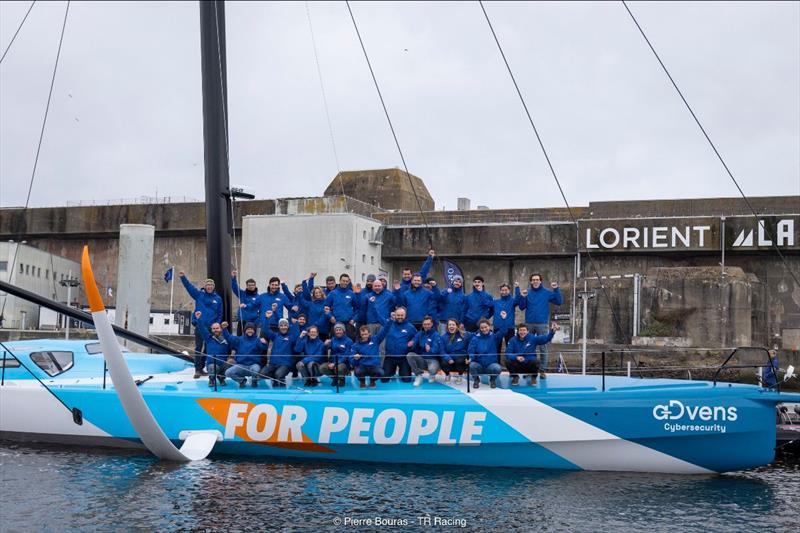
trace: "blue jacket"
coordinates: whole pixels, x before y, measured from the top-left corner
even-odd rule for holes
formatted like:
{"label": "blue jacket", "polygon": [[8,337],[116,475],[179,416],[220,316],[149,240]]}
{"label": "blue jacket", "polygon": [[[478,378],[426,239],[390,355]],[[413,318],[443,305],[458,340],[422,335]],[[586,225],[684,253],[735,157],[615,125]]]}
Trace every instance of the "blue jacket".
{"label": "blue jacket", "polygon": [[[433,329],[426,331],[422,330],[418,331],[413,340],[414,341],[413,352],[424,357],[436,357],[442,353],[442,340],[439,334]],[[426,351],[426,346],[430,346],[430,349]]]}
{"label": "blue jacket", "polygon": [[[285,283],[281,284],[282,291],[286,299],[286,306],[288,310],[288,318],[291,320],[296,319],[299,314],[304,312],[303,309],[301,294],[295,295]],[[292,307],[296,307],[299,308],[295,311]]]}
{"label": "blue jacket", "polygon": [[466,357],[469,343],[473,335],[469,333],[462,333],[458,331],[451,337],[447,332],[441,336],[443,350],[442,353],[442,359],[446,361],[453,357]]}
{"label": "blue jacket", "polygon": [[485,335],[479,332],[471,337],[468,348],[468,352],[471,361],[476,362],[485,367],[494,363],[498,363],[497,334],[491,333]]}
{"label": "blue jacket", "polygon": [[189,294],[195,300],[195,311],[201,311],[201,317],[197,320],[192,313],[192,323],[202,329],[208,329],[213,323],[222,321],[222,316],[223,308],[222,299],[216,292],[208,293],[203,289],[199,289],[193,286],[185,275],[180,277],[182,283]]}
{"label": "blue jacket", "polygon": [[330,316],[326,314],[324,310],[325,304],[325,300],[311,300],[309,295],[303,294],[302,298],[307,309],[307,325],[316,325],[321,334],[326,335],[329,333],[331,325],[329,321]]}
{"label": "blue jacket", "polygon": [[506,350],[506,360],[514,359],[520,355],[524,356],[526,363],[537,359],[536,350],[536,346],[548,343],[552,340],[555,332],[552,329],[548,334],[542,335],[537,335],[529,333],[521,340],[517,334],[508,342]]}
{"label": "blue jacket", "polygon": [[[366,342],[357,342],[352,345],[350,362],[351,366],[356,367],[360,365],[369,366],[381,366],[380,349],[380,342],[376,340],[371,335]],[[362,355],[358,360],[351,356],[356,354]]]}
{"label": "blue jacket", "polygon": [[353,343],[351,339],[345,335],[340,338],[333,335],[329,339],[330,343],[329,347],[330,351],[329,362],[335,362],[335,356],[338,356],[339,363],[347,363],[349,360]]}
{"label": "blue jacket", "polygon": [[[267,292],[259,294],[259,318],[262,329],[266,329],[270,326],[277,326],[279,321],[283,316],[283,307],[288,309],[291,307],[285,295],[280,290],[273,293]],[[270,319],[266,319],[265,315],[266,311],[271,310],[274,302],[279,305],[274,311]]]}
{"label": "blue jacket", "polygon": [[259,316],[259,293],[257,289],[251,291],[246,289],[241,291],[236,277],[232,276],[232,291],[235,297],[239,300],[240,304],[244,304],[245,308],[239,308],[238,315],[239,322],[252,322],[256,324],[260,323]]}
{"label": "blue jacket", "polygon": [[[511,295],[495,299],[493,305],[493,326],[496,331],[506,331],[509,329],[513,329],[515,325],[515,308],[517,304],[517,299]],[[506,311],[506,318],[501,318],[501,312]],[[518,293],[520,289],[516,288],[516,292]]]}
{"label": "blue jacket", "polygon": [[314,362],[321,363],[325,359],[325,355],[327,350],[322,340],[318,337],[312,340],[307,336],[302,336],[297,339],[294,349],[296,354],[306,356],[301,359],[302,363],[306,364]]}
{"label": "blue jacket", "polygon": [[395,298],[392,292],[385,289],[379,294],[373,292],[366,298],[367,318],[367,324],[378,324],[385,325],[390,319],[390,315],[396,306]]}
{"label": "blue jacket", "polygon": [[216,337],[207,330],[205,329],[201,329],[201,334],[205,340],[206,354],[206,365],[211,365],[215,360],[218,365],[224,364],[230,354],[231,346],[223,335]]}
{"label": "blue jacket", "polygon": [[559,288],[552,289],[548,289],[541,285],[537,290],[530,286],[526,297],[520,297],[519,309],[525,310],[525,322],[531,324],[547,324],[550,320],[550,303],[557,305],[562,305],[563,299]]}
{"label": "blue jacket", "polygon": [[466,308],[466,297],[462,289],[451,288],[450,291],[444,290],[440,292],[439,301],[439,319],[443,321],[453,318],[460,323],[464,321],[464,316]]}
{"label": "blue jacket", "polygon": [[[419,274],[423,280],[427,278],[433,263],[433,256],[428,255],[421,267]],[[409,288],[411,283],[410,280],[401,280],[401,290],[405,290]]]}
{"label": "blue jacket", "polygon": [[331,308],[331,315],[339,322],[345,323],[356,318],[358,309],[358,302],[355,294],[350,288],[342,289],[339,285],[334,290],[329,293],[324,304]]}
{"label": "blue jacket", "polygon": [[248,336],[247,335],[237,336],[232,335],[225,329],[223,329],[223,335],[232,350],[236,352],[235,360],[237,364],[245,365],[260,364],[262,355],[267,346],[266,344],[261,342],[262,338],[256,335]]}
{"label": "blue jacket", "polygon": [[299,333],[296,327],[288,330],[286,334],[282,334],[279,332],[273,332],[268,328],[262,329],[262,334],[272,342],[272,352],[269,362],[272,365],[281,365],[294,366],[294,346]]}
{"label": "blue jacket", "polygon": [[465,317],[464,318],[465,323],[477,323],[482,317],[487,319],[492,316],[494,300],[491,294],[484,289],[483,291],[478,291],[474,290],[466,297]]}
{"label": "blue jacket", "polygon": [[404,356],[412,349],[408,347],[408,342],[412,341],[417,332],[416,328],[407,320],[400,324],[395,321],[391,321],[381,328],[375,336],[375,340],[379,345],[385,338],[385,355]]}
{"label": "blue jacket", "polygon": [[374,294],[370,287],[364,287],[360,292],[356,294],[357,304],[358,311],[357,312],[356,322],[359,324],[367,324],[367,306],[368,298]]}
{"label": "blue jacket", "polygon": [[399,305],[405,306],[407,310],[407,321],[414,323],[422,322],[425,316],[429,314],[432,306],[436,304],[436,295],[431,291],[421,286],[415,290],[412,286],[405,290],[401,289],[395,292],[395,299]]}

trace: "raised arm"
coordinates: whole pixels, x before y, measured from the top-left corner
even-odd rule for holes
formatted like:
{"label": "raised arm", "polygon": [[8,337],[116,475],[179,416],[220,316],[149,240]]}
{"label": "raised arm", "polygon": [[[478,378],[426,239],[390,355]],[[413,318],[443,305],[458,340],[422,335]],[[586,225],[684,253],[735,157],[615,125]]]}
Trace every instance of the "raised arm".
{"label": "raised arm", "polygon": [[191,297],[195,299],[200,295],[200,291],[191,283],[186,275],[182,272],[180,272],[179,277],[184,287]]}

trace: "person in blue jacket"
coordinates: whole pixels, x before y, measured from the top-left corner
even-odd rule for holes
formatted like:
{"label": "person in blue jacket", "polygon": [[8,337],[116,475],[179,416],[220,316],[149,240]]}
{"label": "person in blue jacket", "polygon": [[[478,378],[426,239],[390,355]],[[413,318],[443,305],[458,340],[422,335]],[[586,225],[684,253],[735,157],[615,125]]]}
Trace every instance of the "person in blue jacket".
{"label": "person in blue jacket", "polygon": [[331,384],[336,386],[338,377],[338,386],[342,387],[345,383],[345,378],[349,372],[348,365],[351,353],[352,341],[346,334],[346,329],[344,324],[340,323],[336,323],[333,328],[333,334],[329,339],[325,341],[325,345],[329,348],[329,356],[320,366],[320,372],[324,375],[332,376]]}
{"label": "person in blue jacket", "polygon": [[360,388],[366,388],[366,376],[370,377],[369,387],[374,388],[378,379],[384,375],[383,369],[381,365],[380,348],[380,342],[377,342],[370,334],[370,330],[368,326],[361,326],[359,329],[359,340],[352,345],[351,351],[350,364],[354,369],[354,373],[358,380]]}
{"label": "person in blue jacket", "polygon": [[406,309],[402,306],[395,309],[393,319],[378,331],[374,338],[379,344],[385,340],[385,355],[383,364],[384,376],[381,381],[387,382],[398,373],[402,382],[410,382],[410,367],[406,357],[413,344],[413,339],[417,332],[416,328],[406,320]]}
{"label": "person in blue jacket", "polygon": [[[268,291],[259,295],[259,315],[262,325],[262,329],[270,329],[274,334],[278,329],[278,321],[283,318],[284,308],[288,310],[292,307],[286,297],[282,292],[280,286],[282,281],[277,277],[272,277],[269,281]],[[271,311],[270,318],[266,317],[266,311]]]}
{"label": "person in blue jacket", "polygon": [[369,298],[374,294],[373,289],[375,284],[381,284],[376,279],[375,274],[369,274],[366,278],[365,287],[357,293],[357,297],[358,311],[356,321],[357,326],[359,327],[367,324],[367,303]]}
{"label": "person in blue jacket", "polygon": [[372,336],[376,334],[379,328],[389,322],[391,313],[396,306],[396,300],[394,294],[390,291],[386,290],[385,286],[381,280],[377,280],[372,287],[372,294],[366,297],[365,301],[366,311],[366,322]]}
{"label": "person in blue jacket", "polygon": [[286,303],[288,311],[288,317],[290,321],[296,320],[298,315],[305,312],[303,308],[302,296],[303,288],[303,284],[296,284],[293,290],[290,290],[286,283],[281,283],[281,288],[283,293],[286,298]]}
{"label": "person in blue jacket", "polygon": [[422,320],[421,329],[414,337],[411,352],[406,356],[410,367],[415,376],[414,386],[419,386],[422,382],[424,372],[428,372],[428,379],[431,384],[434,380],[441,367],[439,357],[442,352],[442,341],[434,326],[432,317],[427,316]]}
{"label": "person in blue jacket", "polygon": [[232,348],[222,333],[223,329],[220,323],[214,322],[210,327],[210,331],[202,329],[200,334],[204,337],[206,351],[205,360],[206,368],[209,378],[209,387],[215,386],[215,379],[219,380],[220,386],[225,386],[225,373],[229,365],[228,359]]}
{"label": "person in blue jacket", "polygon": [[451,374],[455,373],[457,377],[457,382],[460,382],[460,376],[466,372],[467,365],[466,362],[468,355],[467,351],[472,334],[459,330],[459,322],[452,318],[447,320],[445,332],[441,337],[442,343],[442,353],[441,358],[442,364],[442,368],[446,373],[446,382],[450,379]]}
{"label": "person in blue jacket", "polygon": [[261,357],[266,347],[267,342],[256,334],[256,328],[254,322],[249,322],[244,325],[244,335],[240,336],[231,335],[226,329],[229,324],[222,322],[222,334],[236,355],[228,360],[230,366],[225,372],[225,376],[238,383],[240,388],[244,388],[249,376],[253,389],[258,387]]}
{"label": "person in blue jacket", "polygon": [[[261,374],[267,376],[272,380],[273,387],[280,387],[285,386],[285,377],[295,368],[294,347],[299,334],[296,328],[290,329],[289,321],[282,317],[278,322],[278,329],[275,333],[269,328],[264,328],[261,335],[272,342],[272,349],[268,364],[261,370]],[[272,311],[266,311],[265,318],[270,319],[272,315]]]}
{"label": "person in blue jacket", "polygon": [[304,292],[302,297],[308,310],[307,319],[307,324],[317,326],[320,337],[323,341],[328,338],[330,330],[329,313],[330,309],[326,307],[325,302],[326,298],[322,287],[312,287]]}
{"label": "person in blue jacket", "polygon": [[238,283],[238,271],[233,269],[231,281],[232,292],[239,302],[239,308],[237,320],[237,330],[241,332],[243,327],[247,322],[252,322],[257,326],[260,321],[259,316],[259,293],[255,280],[251,278],[246,280],[244,290],[242,290]]}
{"label": "person in blue jacket", "polygon": [[306,386],[315,386],[319,384],[318,377],[320,374],[320,366],[326,358],[327,349],[323,341],[320,339],[317,326],[312,325],[306,330],[301,332],[295,344],[295,352],[301,359],[296,364],[300,376],[304,378]]}
{"label": "person in blue jacket", "polygon": [[345,326],[347,336],[352,340],[355,336],[355,320],[358,310],[358,301],[355,293],[353,292],[350,278],[348,274],[341,274],[339,280],[339,285],[326,296],[325,305],[330,308],[330,324],[341,323]]}
{"label": "person in blue jacket", "polygon": [[488,320],[481,319],[478,326],[480,331],[471,338],[468,348],[468,352],[469,356],[467,360],[470,374],[474,379],[473,388],[479,388],[480,384],[480,375],[485,374],[489,374],[489,383],[491,388],[495,388],[497,376],[504,370],[498,362],[497,344],[496,335],[491,331],[491,327]]}
{"label": "person in blue jacket", "polygon": [[[525,321],[530,332],[539,335],[546,335],[549,329],[551,304],[558,306],[563,304],[563,298],[557,281],[553,281],[549,290],[542,285],[542,276],[538,273],[533,273],[530,277],[530,288],[521,292],[521,298],[519,302],[519,308],[525,311]],[[547,344],[543,344],[538,347],[540,358],[540,377],[545,379],[548,366],[548,351]]]}
{"label": "person in blue jacket", "polygon": [[492,318],[494,300],[491,294],[485,289],[483,276],[475,276],[473,280],[473,290],[466,298],[465,302],[464,323],[466,330],[470,332],[477,332],[480,319]]}
{"label": "person in blue jacket", "polygon": [[432,316],[434,327],[438,331],[440,317],[439,306],[439,300],[441,296],[441,292],[435,279],[430,277],[424,279],[423,287],[432,292],[435,296],[430,300],[429,307],[428,316]]}
{"label": "person in blue jacket", "polygon": [[[427,278],[433,264],[433,260],[435,256],[435,250],[429,250],[428,255],[418,273],[421,277],[423,279]],[[401,271],[401,288],[405,290],[410,287],[413,275],[413,270],[409,267],[403,267]]]}
{"label": "person in blue jacket", "polygon": [[504,283],[500,285],[500,294],[499,298],[495,299],[493,305],[493,332],[497,334],[498,344],[498,353],[501,353],[501,364],[503,364],[502,354],[503,344],[507,344],[514,335],[514,328],[516,307],[519,300],[519,287],[515,288],[516,295],[512,297],[509,285]]}
{"label": "person in blue jacket", "polygon": [[557,324],[553,323],[547,335],[536,335],[529,333],[527,325],[524,323],[517,324],[517,332],[509,342],[506,351],[506,364],[507,368],[512,375],[512,385],[518,385],[520,380],[520,375],[529,375],[531,378],[531,385],[536,384],[536,380],[539,369],[539,365],[536,353],[536,346],[548,343],[551,341],[555,333],[559,328]]}
{"label": "person in blue jacket", "polygon": [[394,293],[397,305],[405,307],[407,311],[407,320],[419,330],[425,317],[429,315],[430,307],[435,304],[437,297],[432,291],[422,286],[422,278],[418,273],[412,276],[411,284],[405,290],[400,283],[396,283]]}
{"label": "person in blue jacket", "polygon": [[[458,325],[464,321],[464,315],[466,308],[466,296],[463,290],[463,280],[461,276],[457,275],[452,278],[452,286],[440,292],[439,299],[439,318],[444,320],[455,319]],[[440,332],[444,335],[444,329]]]}
{"label": "person in blue jacket", "polygon": [[188,294],[195,300],[195,308],[191,324],[195,326],[195,354],[194,359],[195,369],[194,380],[202,376],[205,358],[204,341],[206,337],[203,332],[208,333],[212,324],[221,322],[223,318],[223,299],[215,291],[215,283],[213,279],[206,279],[202,290],[193,286],[183,271],[179,271],[179,277]]}

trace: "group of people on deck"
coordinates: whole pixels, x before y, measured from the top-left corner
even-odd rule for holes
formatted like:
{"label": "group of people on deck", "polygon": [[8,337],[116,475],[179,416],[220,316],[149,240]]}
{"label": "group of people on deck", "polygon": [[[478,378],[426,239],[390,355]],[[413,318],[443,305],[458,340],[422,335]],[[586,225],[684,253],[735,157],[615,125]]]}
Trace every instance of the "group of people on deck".
{"label": "group of people on deck", "polygon": [[[547,348],[559,326],[550,322],[550,306],[564,303],[557,281],[545,288],[540,273],[531,274],[529,287],[522,291],[516,282],[513,292],[508,284],[500,285],[498,299],[485,290],[483,276],[474,276],[470,294],[464,293],[464,280],[456,275],[443,290],[429,274],[436,253],[432,249],[418,273],[406,267],[390,289],[388,279],[368,275],[365,288],[352,284],[348,274],[326,277],[324,288],[315,284],[316,272],[291,289],[277,277],[270,278],[267,292],[259,292],[254,279],[247,279],[243,289],[239,284],[236,270],[232,274],[232,292],[239,302],[238,324],[241,335],[232,335],[222,317],[222,298],[216,293],[214,280],[206,279],[203,288],[194,287],[182,271],[179,279],[196,303],[192,322],[195,327],[195,380],[207,373],[210,386],[225,384],[226,377],[245,387],[249,378],[252,387],[257,387],[261,378],[268,378],[274,386],[284,386],[288,374],[303,377],[306,386],[317,386],[321,376],[330,376],[332,385],[343,385],[346,376],[353,372],[362,388],[375,387],[378,380],[387,381],[395,377],[418,386],[425,379],[459,380],[467,371],[479,388],[481,375],[488,375],[490,387],[495,388],[499,373],[509,371],[512,385],[519,385],[521,376],[529,376],[532,384],[539,378],[545,378],[548,365]],[[516,308],[525,311],[525,321],[515,325]]]}

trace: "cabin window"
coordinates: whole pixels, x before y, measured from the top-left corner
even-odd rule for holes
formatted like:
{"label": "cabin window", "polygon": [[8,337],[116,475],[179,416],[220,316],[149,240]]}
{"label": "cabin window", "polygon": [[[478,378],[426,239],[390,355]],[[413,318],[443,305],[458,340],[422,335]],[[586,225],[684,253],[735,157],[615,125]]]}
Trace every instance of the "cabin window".
{"label": "cabin window", "polygon": [[19,361],[12,355],[8,352],[4,351],[0,358],[0,368],[18,368],[20,365]]}
{"label": "cabin window", "polygon": [[8,269],[8,262],[6,261],[0,261],[0,272],[6,272]]}
{"label": "cabin window", "polygon": [[[99,342],[92,342],[94,343],[89,343],[85,345],[86,353],[90,355],[102,354],[102,348]],[[129,350],[120,344],[120,348],[123,353],[129,352]]]}
{"label": "cabin window", "polygon": [[44,352],[34,352],[30,354],[30,358],[36,365],[47,373],[51,377],[58,375],[72,368],[74,361],[74,357],[72,352],[60,351],[46,351]]}

